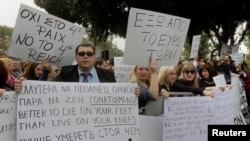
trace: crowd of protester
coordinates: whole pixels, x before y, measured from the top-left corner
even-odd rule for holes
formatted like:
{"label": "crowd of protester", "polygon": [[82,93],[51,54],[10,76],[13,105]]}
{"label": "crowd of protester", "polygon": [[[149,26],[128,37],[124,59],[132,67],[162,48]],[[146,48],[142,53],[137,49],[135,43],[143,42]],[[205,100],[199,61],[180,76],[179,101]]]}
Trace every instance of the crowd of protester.
{"label": "crowd of protester", "polygon": [[[209,96],[213,98],[214,94],[211,88],[216,86],[213,77],[224,74],[227,85],[224,86],[230,86],[232,76],[239,77],[242,82],[245,89],[248,104],[250,104],[250,72],[247,66],[244,62],[241,64],[237,64],[231,59],[230,55],[225,55],[222,60],[208,61],[204,59],[197,59],[181,61],[175,66],[161,66],[159,71],[158,69],[158,61],[150,58],[149,65],[143,66],[135,66],[131,74],[130,82],[138,84],[134,92],[138,98],[139,109],[144,108],[148,101],[155,101],[159,96],[163,96],[165,99],[169,97],[169,92],[189,92],[194,95]],[[75,64],[64,66],[57,66],[50,64],[48,60],[44,60],[40,63],[36,62],[22,61],[14,59],[5,54],[0,55],[0,96],[6,91],[15,91],[18,93],[22,87],[22,80],[48,81],[67,82],[104,83],[110,82],[115,83],[116,81],[113,68],[113,63],[109,64],[109,60],[102,58],[96,56],[95,46],[87,43],[80,43],[75,50]],[[139,112],[143,115],[143,110]]]}

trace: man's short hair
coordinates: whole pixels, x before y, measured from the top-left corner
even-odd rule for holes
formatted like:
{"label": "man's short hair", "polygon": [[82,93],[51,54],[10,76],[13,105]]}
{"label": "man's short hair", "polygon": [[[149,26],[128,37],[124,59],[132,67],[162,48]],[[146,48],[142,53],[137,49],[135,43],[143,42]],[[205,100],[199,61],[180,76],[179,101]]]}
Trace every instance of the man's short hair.
{"label": "man's short hair", "polygon": [[79,47],[91,47],[92,48],[94,53],[95,53],[95,48],[92,44],[88,43],[81,43],[76,47],[75,52],[75,54],[77,54]]}

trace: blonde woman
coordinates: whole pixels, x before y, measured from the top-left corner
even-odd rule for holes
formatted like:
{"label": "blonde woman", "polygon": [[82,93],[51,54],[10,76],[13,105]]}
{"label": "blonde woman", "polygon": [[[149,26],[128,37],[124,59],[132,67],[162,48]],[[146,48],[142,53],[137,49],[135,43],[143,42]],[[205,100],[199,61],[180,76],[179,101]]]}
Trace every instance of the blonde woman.
{"label": "blonde woman", "polygon": [[213,97],[214,95],[213,91],[210,89],[206,89],[206,87],[199,87],[199,79],[196,69],[192,62],[188,62],[184,64],[181,70],[179,78],[174,82],[173,87],[173,91],[178,92],[191,92],[196,95],[200,95],[209,96]]}
{"label": "blonde woman", "polygon": [[172,66],[162,66],[159,71],[158,77],[159,91],[160,95],[162,95],[165,99],[169,97],[169,93],[167,93],[173,91],[172,84],[173,86],[173,84],[176,80],[177,73],[176,72],[176,67]]}
{"label": "blonde woman", "polygon": [[130,80],[130,82],[135,83],[135,82],[137,83],[139,88],[140,88],[140,93],[138,97],[139,105],[139,109],[140,109],[146,105],[148,101],[157,99],[158,97],[159,88],[158,85],[158,79],[157,72],[158,60],[156,60],[153,62],[151,58],[150,61],[149,66],[135,66],[132,73]]}
{"label": "blonde woman", "polygon": [[164,112],[164,99],[167,99],[169,96],[169,92],[172,91],[172,84],[175,82],[176,78],[176,68],[173,66],[162,66],[159,71],[158,74],[159,92],[159,97],[154,101],[149,101],[146,106],[146,108],[145,115],[154,116],[161,116]]}

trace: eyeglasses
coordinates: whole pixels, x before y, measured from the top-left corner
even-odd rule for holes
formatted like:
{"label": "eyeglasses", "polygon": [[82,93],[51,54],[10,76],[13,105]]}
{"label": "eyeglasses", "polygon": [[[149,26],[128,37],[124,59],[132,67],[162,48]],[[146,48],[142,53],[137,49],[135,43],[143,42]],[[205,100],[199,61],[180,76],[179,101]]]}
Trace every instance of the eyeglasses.
{"label": "eyeglasses", "polygon": [[185,74],[193,74],[191,75],[195,74],[195,71],[184,71]]}
{"label": "eyeglasses", "polygon": [[87,55],[89,57],[93,56],[95,53],[91,52],[78,52],[78,54],[77,52],[78,56],[83,56]]}

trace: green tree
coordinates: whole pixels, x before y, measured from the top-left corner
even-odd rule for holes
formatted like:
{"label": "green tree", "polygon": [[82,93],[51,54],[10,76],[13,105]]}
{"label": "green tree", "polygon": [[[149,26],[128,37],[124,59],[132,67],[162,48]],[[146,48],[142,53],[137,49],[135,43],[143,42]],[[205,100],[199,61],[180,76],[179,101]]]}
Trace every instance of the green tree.
{"label": "green tree", "polygon": [[250,30],[247,31],[247,36],[245,42],[245,46],[246,46],[249,52],[250,48]]}
{"label": "green tree", "polygon": [[198,58],[209,59],[210,59],[210,56],[209,56],[212,50],[214,49],[212,45],[209,41],[210,39],[206,33],[202,33],[201,35],[201,39],[198,53]]}
{"label": "green tree", "polygon": [[[115,1],[107,0],[34,0],[37,5],[45,9],[49,13],[73,22],[80,24],[89,29],[91,37],[95,40],[105,40],[109,37],[115,34],[125,38],[129,11],[130,7],[134,7],[174,15],[191,19],[188,35],[188,39],[195,35],[205,32],[212,42],[213,46],[219,51],[223,42],[229,45],[240,44],[246,35],[247,29],[250,29],[250,15],[249,17],[250,10],[250,1],[246,0],[199,0],[201,1],[193,0],[185,1],[181,0],[113,0]],[[246,23],[246,28],[242,30],[240,36],[236,40],[235,35],[237,27],[243,23]]]}
{"label": "green tree", "polygon": [[0,26],[0,49],[2,52],[6,52],[7,51],[10,44],[12,34],[13,30],[13,28],[5,26]]}
{"label": "green tree", "polygon": [[[202,33],[201,36],[201,37],[198,53],[198,58],[209,59],[210,59],[210,58],[209,54],[210,56],[211,50],[213,50],[214,49],[212,45],[209,41],[210,39],[206,33]],[[191,41],[186,40],[185,44],[184,45],[184,49],[181,56],[183,57],[180,59],[189,60],[191,49]]]}
{"label": "green tree", "polygon": [[181,56],[180,60],[189,60],[190,58],[189,59],[191,47],[189,43],[186,41],[184,44],[184,46]]}
{"label": "green tree", "polygon": [[110,51],[109,52],[109,59],[114,58],[112,57],[123,56],[123,51],[120,49],[119,49],[117,45],[113,44],[112,39],[112,38],[105,41],[98,42],[94,43],[94,42],[88,35],[86,38],[85,36],[82,40],[82,42],[88,42],[94,44],[95,44],[96,49],[97,57],[100,57],[101,55],[101,51],[106,50]]}

